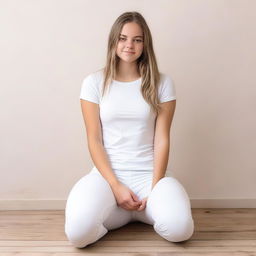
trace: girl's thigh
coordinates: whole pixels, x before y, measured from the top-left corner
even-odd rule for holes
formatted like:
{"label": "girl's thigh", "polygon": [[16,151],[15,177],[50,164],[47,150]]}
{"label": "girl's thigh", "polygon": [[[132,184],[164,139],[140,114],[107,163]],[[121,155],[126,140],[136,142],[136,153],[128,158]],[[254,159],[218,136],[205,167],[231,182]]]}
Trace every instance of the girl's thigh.
{"label": "girl's thigh", "polygon": [[73,222],[81,223],[87,221],[98,223],[103,223],[108,230],[125,224],[129,218],[130,214],[125,210],[117,206],[116,200],[112,190],[109,184],[101,174],[101,173],[93,168],[91,172],[81,178],[72,188],[68,196],[65,212],[66,220],[66,225]]}
{"label": "girl's thigh", "polygon": [[[147,204],[145,210],[140,212],[136,212],[132,215],[136,218],[135,219],[151,225],[159,221],[163,221],[176,220],[179,218],[187,219],[192,217],[191,212],[191,207],[189,198],[187,193],[182,185],[178,180],[173,177],[163,177],[154,187],[148,194]],[[148,183],[146,191],[148,191]]]}
{"label": "girl's thigh", "polygon": [[176,219],[186,219],[192,217],[191,210],[190,200],[186,191],[182,184],[178,180],[173,177],[164,177],[155,185],[148,198],[147,205],[147,213],[154,221],[171,219],[175,220]]}

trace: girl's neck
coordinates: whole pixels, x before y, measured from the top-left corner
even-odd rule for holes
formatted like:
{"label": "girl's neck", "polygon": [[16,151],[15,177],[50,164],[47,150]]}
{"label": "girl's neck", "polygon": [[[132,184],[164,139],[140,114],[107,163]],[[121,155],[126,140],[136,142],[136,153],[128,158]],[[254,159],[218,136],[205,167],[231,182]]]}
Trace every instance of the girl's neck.
{"label": "girl's neck", "polygon": [[120,62],[118,68],[117,67],[117,72],[115,80],[127,82],[135,80],[140,78],[140,75],[138,69],[137,63],[134,63]]}

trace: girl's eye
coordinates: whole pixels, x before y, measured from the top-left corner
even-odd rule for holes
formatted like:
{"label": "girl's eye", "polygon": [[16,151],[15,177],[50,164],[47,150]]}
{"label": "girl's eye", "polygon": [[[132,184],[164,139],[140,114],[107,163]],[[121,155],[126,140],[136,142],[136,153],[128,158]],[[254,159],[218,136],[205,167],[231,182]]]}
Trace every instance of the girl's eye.
{"label": "girl's eye", "polygon": [[[142,42],[142,40],[138,39],[134,40],[137,42]],[[127,39],[124,38],[118,38],[123,41]]]}

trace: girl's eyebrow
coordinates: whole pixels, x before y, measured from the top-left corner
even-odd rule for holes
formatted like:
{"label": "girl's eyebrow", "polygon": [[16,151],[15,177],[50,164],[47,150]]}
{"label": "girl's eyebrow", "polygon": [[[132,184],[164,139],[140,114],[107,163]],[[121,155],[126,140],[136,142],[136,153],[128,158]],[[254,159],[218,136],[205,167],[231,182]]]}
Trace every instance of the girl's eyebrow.
{"label": "girl's eyebrow", "polygon": [[[122,34],[119,35],[121,36],[128,37],[126,35]],[[138,36],[140,35],[136,36],[133,38],[139,37],[143,38],[143,36]]]}

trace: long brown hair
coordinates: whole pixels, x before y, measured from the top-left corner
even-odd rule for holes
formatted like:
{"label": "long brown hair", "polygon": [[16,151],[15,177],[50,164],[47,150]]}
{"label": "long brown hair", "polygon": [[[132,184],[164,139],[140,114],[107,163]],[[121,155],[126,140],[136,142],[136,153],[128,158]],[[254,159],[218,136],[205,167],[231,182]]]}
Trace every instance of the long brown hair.
{"label": "long brown hair", "polygon": [[116,54],[116,48],[119,40],[119,36],[124,25],[129,22],[136,22],[141,28],[143,32],[143,51],[141,55],[137,60],[137,62],[139,73],[142,79],[141,90],[142,95],[145,100],[150,106],[151,110],[158,114],[160,109],[159,102],[158,93],[158,89],[160,81],[160,75],[157,64],[156,58],[154,53],[153,46],[152,38],[150,30],[145,20],[141,14],[137,12],[125,12],[118,17],[112,26],[109,36],[108,40],[107,55],[106,64],[104,68],[103,67],[104,77],[102,96],[105,92],[108,85],[109,86],[116,77],[116,71],[118,66],[119,58]]}

